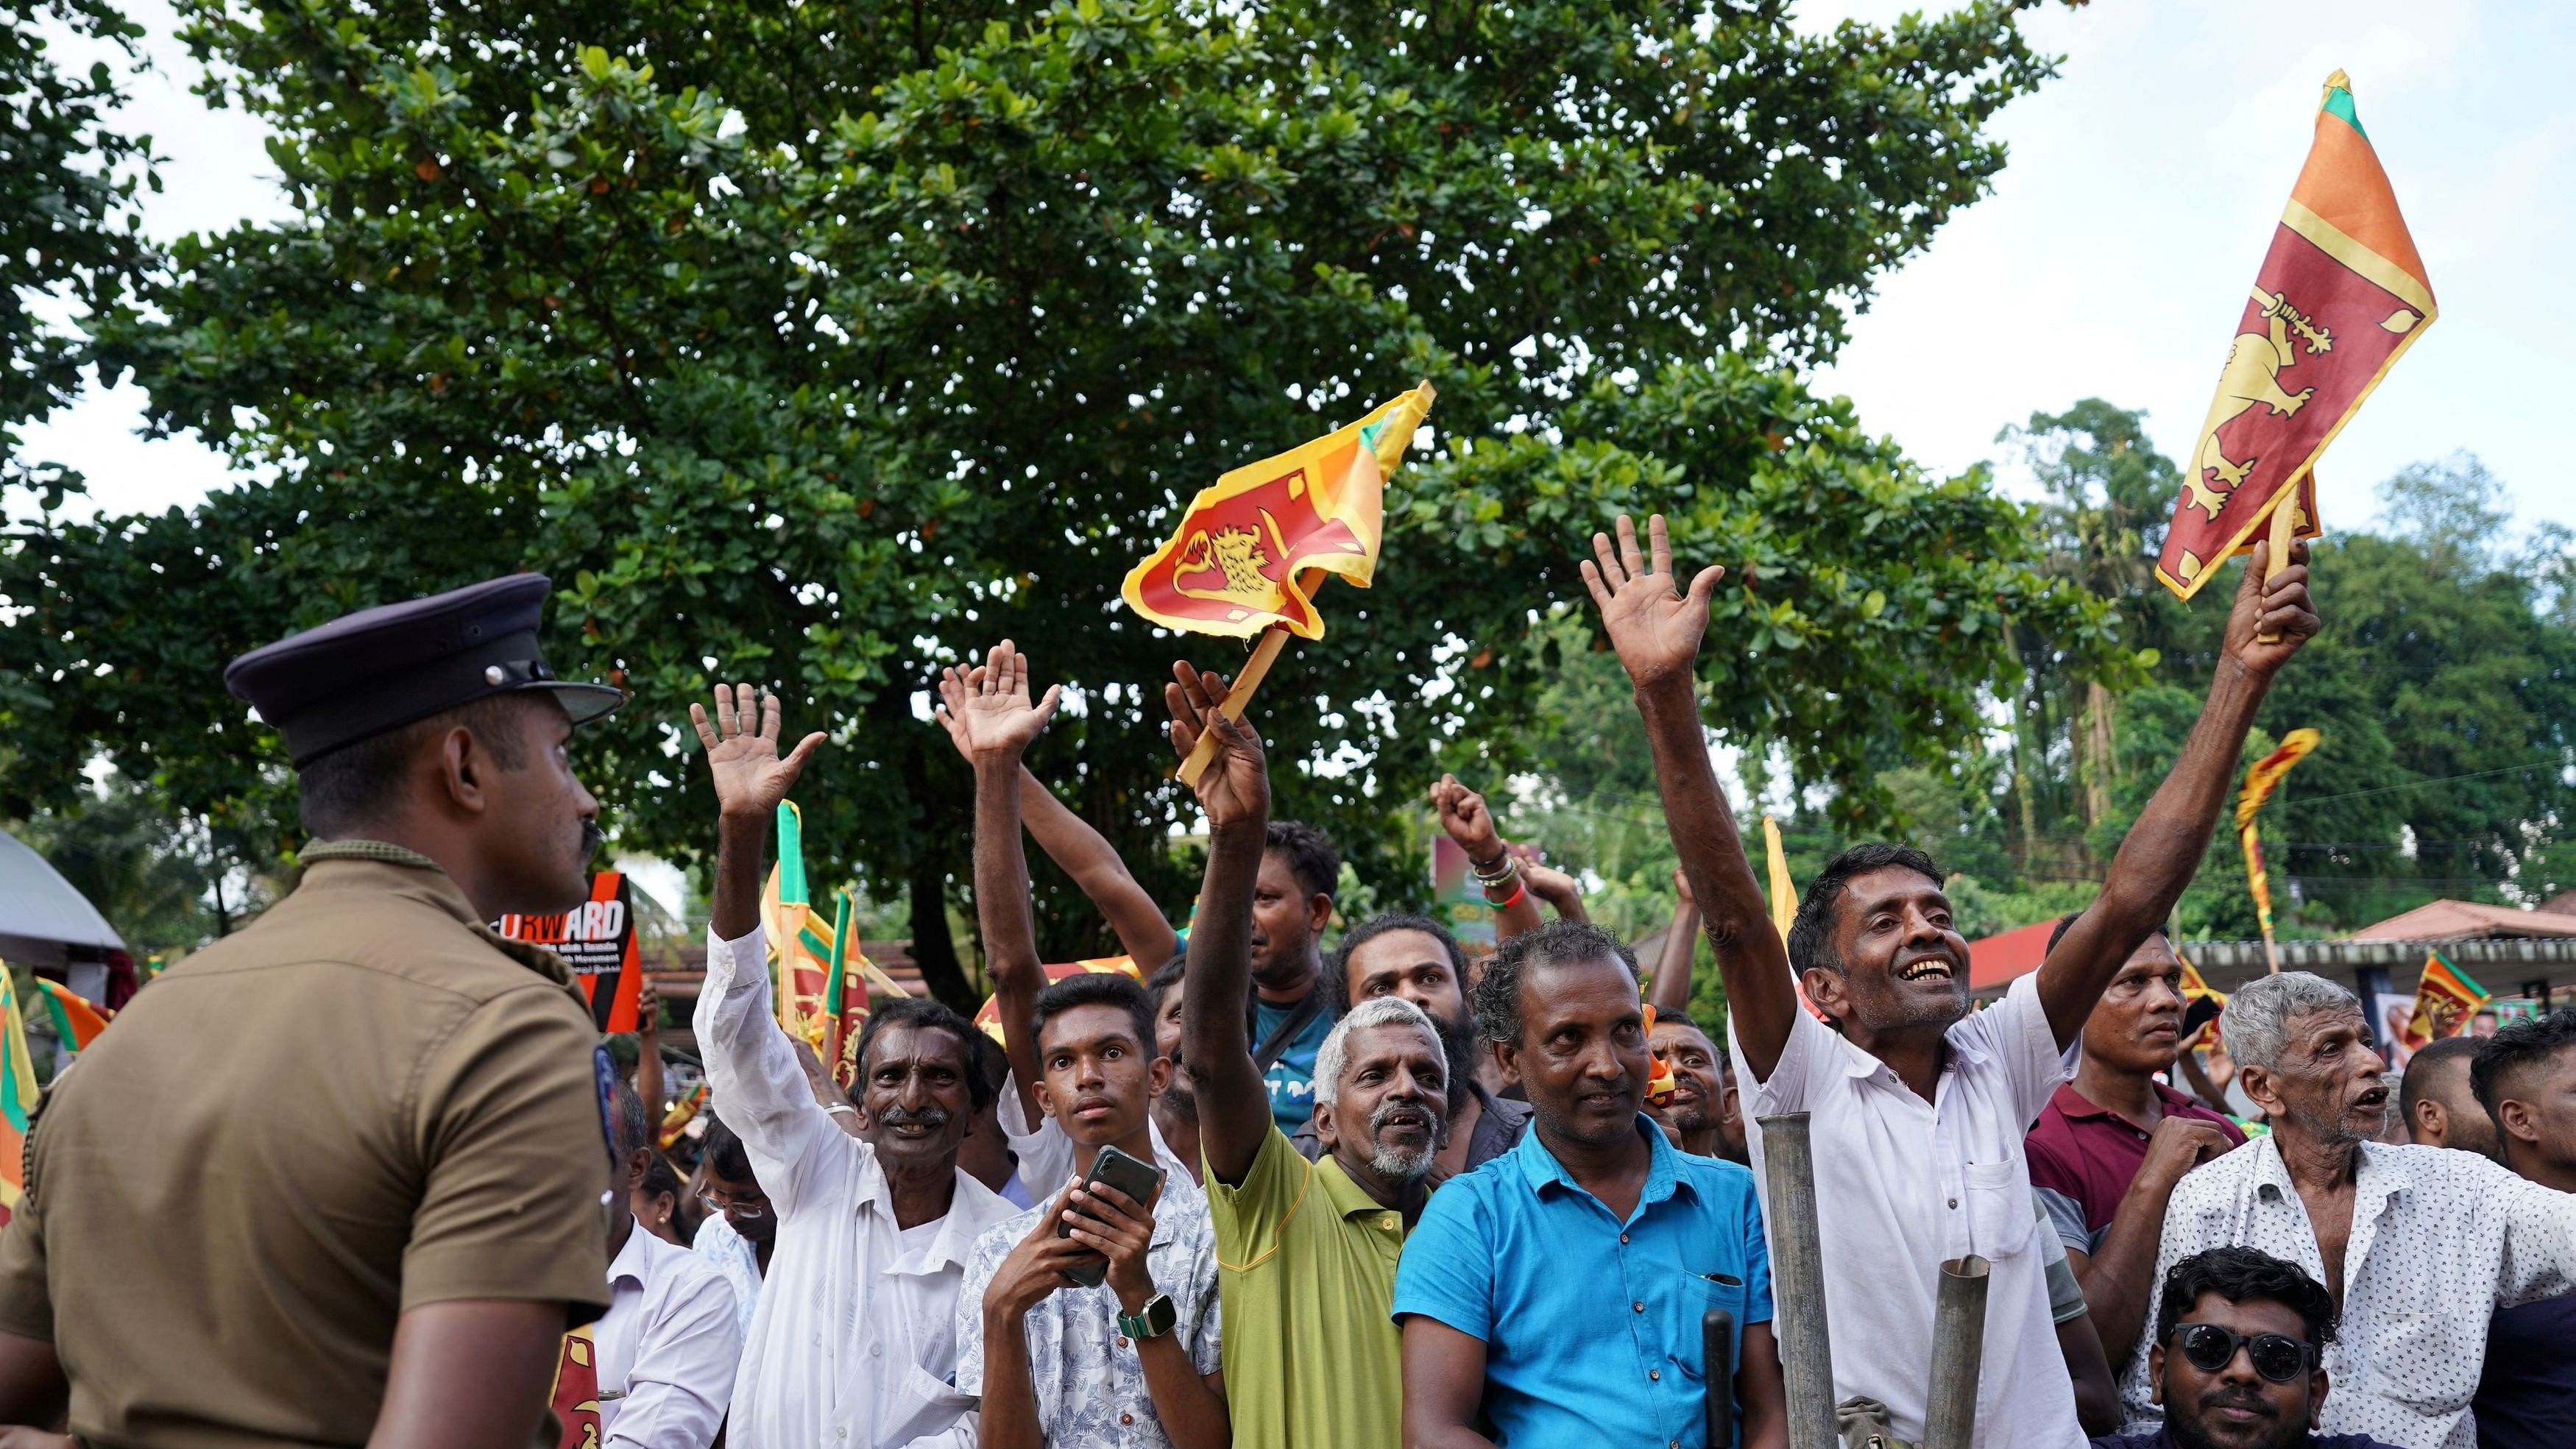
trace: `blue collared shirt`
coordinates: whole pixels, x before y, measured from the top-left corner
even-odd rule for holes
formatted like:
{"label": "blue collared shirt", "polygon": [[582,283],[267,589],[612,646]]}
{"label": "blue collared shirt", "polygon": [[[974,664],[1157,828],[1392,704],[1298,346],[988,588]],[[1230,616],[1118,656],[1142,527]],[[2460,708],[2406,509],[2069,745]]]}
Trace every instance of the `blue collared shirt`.
{"label": "blue collared shirt", "polygon": [[1706,1390],[1701,1319],[1709,1309],[1725,1309],[1735,1319],[1734,1359],[1740,1363],[1742,1329],[1773,1317],[1766,1249],[1752,1175],[1742,1165],[1679,1153],[1642,1114],[1637,1123],[1651,1156],[1640,1203],[1624,1223],[1573,1179],[1532,1130],[1513,1151],[1441,1186],[1404,1245],[1392,1304],[1395,1319],[1421,1314],[1487,1344],[1484,1411],[1507,1447],[1667,1444],[1693,1449],[1704,1444]]}

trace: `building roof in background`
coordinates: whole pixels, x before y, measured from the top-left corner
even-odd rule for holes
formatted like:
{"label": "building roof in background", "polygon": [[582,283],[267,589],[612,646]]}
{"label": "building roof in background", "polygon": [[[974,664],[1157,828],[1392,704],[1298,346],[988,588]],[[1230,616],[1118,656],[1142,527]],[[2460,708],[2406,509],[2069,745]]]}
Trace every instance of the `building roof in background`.
{"label": "building roof in background", "polygon": [[2538,911],[2450,899],[2438,900],[2354,931],[2350,939],[2443,941],[2506,938],[2576,938],[2576,891],[2555,898]]}
{"label": "building roof in background", "polygon": [[59,965],[66,947],[81,947],[99,951],[124,951],[125,944],[102,914],[31,847],[9,834],[0,831],[0,953],[30,964]]}
{"label": "building roof in background", "polygon": [[2047,943],[2058,918],[2052,918],[1970,942],[1970,992],[1980,995],[2004,990],[2012,980],[2038,969],[2045,958]]}

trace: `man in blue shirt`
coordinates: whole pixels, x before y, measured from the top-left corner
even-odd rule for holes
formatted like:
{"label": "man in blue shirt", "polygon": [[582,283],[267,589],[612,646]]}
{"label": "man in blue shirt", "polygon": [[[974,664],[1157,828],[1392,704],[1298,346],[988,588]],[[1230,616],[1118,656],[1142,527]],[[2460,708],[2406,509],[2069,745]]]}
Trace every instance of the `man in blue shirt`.
{"label": "man in blue shirt", "polygon": [[1252,948],[1253,1012],[1250,1034],[1275,1118],[1283,1132],[1293,1134],[1310,1119],[1314,1098],[1312,1079],[1317,1052],[1336,1021],[1327,994],[1320,990],[1324,965],[1319,940],[1331,918],[1341,859],[1323,831],[1298,821],[1273,821],[1268,824],[1266,846],[1255,890]]}
{"label": "man in blue shirt", "polygon": [[1531,1131],[1514,1150],[1440,1188],[1403,1249],[1391,1312],[1402,1329],[1406,1444],[1445,1449],[1491,1446],[1480,1424],[1509,1446],[1660,1444],[1692,1449],[1704,1444],[1707,1396],[1701,1320],[1710,1308],[1733,1315],[1737,1443],[1752,1449],[1786,1449],[1787,1429],[1762,1223],[1748,1168],[1678,1152],[1641,1108],[1651,1068],[1634,956],[1614,938],[1585,923],[1560,921],[1505,943],[1474,990],[1479,1027],[1506,1072],[1523,1084],[1534,1112]]}

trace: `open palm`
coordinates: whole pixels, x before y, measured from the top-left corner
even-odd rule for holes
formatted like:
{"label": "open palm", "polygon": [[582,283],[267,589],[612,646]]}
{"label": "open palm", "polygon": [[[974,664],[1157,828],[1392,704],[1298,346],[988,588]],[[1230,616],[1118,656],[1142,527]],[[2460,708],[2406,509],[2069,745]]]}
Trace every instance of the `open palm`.
{"label": "open palm", "polygon": [[1581,562],[1580,570],[1623,667],[1637,685],[1691,670],[1708,621],[1711,599],[1724,569],[1712,565],[1695,576],[1686,595],[1677,589],[1665,521],[1661,514],[1650,516],[1648,547],[1641,552],[1632,521],[1623,513],[1616,521],[1617,541],[1597,532],[1593,538],[1594,559]]}
{"label": "open palm", "polygon": [[960,751],[970,762],[980,757],[1015,759],[1023,755],[1059,706],[1061,686],[1052,686],[1033,704],[1029,686],[1030,660],[1007,639],[991,649],[984,664],[963,672],[952,666],[943,670],[939,688],[942,701],[936,716]]}
{"label": "open palm", "polygon": [[765,699],[748,684],[724,685],[715,685],[713,719],[706,705],[691,704],[691,721],[706,753],[721,815],[767,817],[787,795],[809,757],[827,738],[820,731],[807,736],[784,758],[778,750],[781,710],[775,695]]}

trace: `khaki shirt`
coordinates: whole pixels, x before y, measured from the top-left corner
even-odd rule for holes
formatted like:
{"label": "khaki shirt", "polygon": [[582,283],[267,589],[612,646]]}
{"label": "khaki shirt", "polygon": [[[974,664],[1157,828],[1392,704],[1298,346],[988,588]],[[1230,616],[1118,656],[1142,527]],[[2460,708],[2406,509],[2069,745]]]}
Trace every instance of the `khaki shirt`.
{"label": "khaki shirt", "polygon": [[[599,1038],[564,967],[552,954],[490,933],[456,885],[426,858],[370,841],[314,845],[300,887],[246,929],[190,957],[144,989],[48,1095],[28,1148],[26,1198],[0,1237],[0,1329],[53,1343],[71,1384],[70,1429],[93,1446],[363,1445],[377,1419],[398,1314],[420,1304],[469,1298],[563,1301],[571,1325],[592,1319],[607,1300],[603,1196],[611,1173],[593,1056]],[[533,1403],[530,1444],[553,1443]]]}

